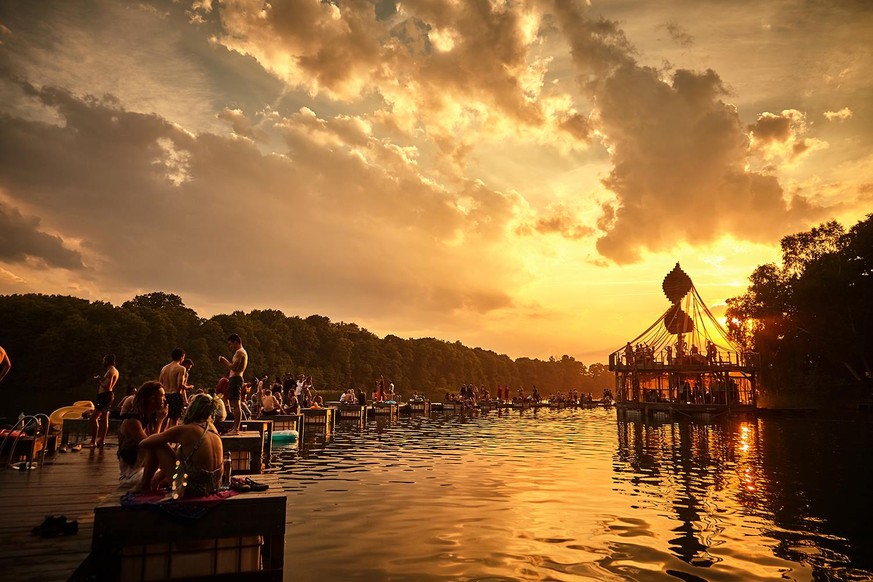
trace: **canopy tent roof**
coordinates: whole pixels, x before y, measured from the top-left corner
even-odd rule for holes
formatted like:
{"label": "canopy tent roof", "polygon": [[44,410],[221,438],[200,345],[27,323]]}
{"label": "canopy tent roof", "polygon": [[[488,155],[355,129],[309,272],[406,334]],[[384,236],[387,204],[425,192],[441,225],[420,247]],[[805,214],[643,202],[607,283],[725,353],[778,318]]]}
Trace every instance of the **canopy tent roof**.
{"label": "canopy tent roof", "polygon": [[[678,262],[675,267],[665,278],[663,284],[664,293],[672,303],[645,331],[629,342],[633,346],[644,345],[656,353],[660,353],[668,346],[674,347],[680,337],[689,351],[692,345],[697,347],[701,353],[705,353],[707,342],[712,342],[720,352],[727,352],[739,355],[741,350],[729,337],[725,330],[713,315],[701,297],[689,276],[681,268]],[[619,353],[625,350],[624,345],[613,353]]]}

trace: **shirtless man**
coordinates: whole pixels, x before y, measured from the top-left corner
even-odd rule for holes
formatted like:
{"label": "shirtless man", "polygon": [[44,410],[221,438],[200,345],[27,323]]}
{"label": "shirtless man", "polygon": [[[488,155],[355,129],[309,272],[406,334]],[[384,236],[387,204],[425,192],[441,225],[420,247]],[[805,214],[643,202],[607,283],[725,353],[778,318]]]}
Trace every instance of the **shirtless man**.
{"label": "shirtless man", "polygon": [[243,375],[247,366],[248,358],[247,353],[243,347],[239,334],[231,334],[228,338],[228,349],[233,352],[232,361],[223,356],[219,356],[219,363],[223,364],[229,371],[228,400],[234,415],[234,426],[225,434],[232,435],[238,434],[242,417],[241,402],[243,387]]}
{"label": "shirtless man", "polygon": [[11,369],[11,361],[9,357],[7,352],[0,345],[0,383],[4,379]]}
{"label": "shirtless man", "polygon": [[186,395],[194,391],[194,387],[193,384],[189,384],[189,376],[194,364],[193,360],[189,358],[185,358],[181,363],[185,370],[185,374],[183,378],[183,387],[186,392]]}
{"label": "shirtless man", "polygon": [[184,406],[187,404],[187,397],[185,391],[185,381],[187,374],[185,367],[181,363],[185,357],[185,351],[181,348],[175,348],[171,354],[172,361],[163,367],[159,376],[159,381],[165,390],[168,409],[168,427],[175,426],[181,417]]}
{"label": "shirtless man", "polygon": [[86,446],[90,448],[103,447],[109,426],[108,417],[110,407],[114,399],[114,388],[119,378],[119,372],[115,366],[115,356],[110,354],[103,357],[103,364],[105,371],[102,376],[98,375],[93,378],[99,382],[99,384],[94,413],[92,415],[92,441]]}

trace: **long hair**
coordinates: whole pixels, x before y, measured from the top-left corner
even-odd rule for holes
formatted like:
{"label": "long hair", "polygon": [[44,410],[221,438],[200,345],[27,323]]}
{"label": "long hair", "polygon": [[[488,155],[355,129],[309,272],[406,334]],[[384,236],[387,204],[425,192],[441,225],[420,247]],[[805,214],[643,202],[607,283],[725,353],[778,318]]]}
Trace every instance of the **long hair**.
{"label": "long hair", "polygon": [[163,387],[161,383],[157,381],[147,381],[140,386],[135,395],[131,412],[140,417],[144,429],[149,435],[149,429],[154,427],[156,420],[156,412],[154,411],[146,418],[147,407],[149,400],[155,396]]}

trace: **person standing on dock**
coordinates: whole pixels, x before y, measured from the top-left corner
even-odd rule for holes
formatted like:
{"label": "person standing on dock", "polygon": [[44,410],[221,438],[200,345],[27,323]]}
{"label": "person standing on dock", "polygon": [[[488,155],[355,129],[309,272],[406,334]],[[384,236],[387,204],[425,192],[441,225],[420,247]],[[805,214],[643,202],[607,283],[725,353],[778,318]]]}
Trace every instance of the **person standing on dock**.
{"label": "person standing on dock", "polygon": [[191,370],[194,364],[193,360],[189,358],[185,358],[181,363],[185,370],[185,373],[183,377],[182,385],[186,395],[190,393],[193,394],[194,390],[194,385],[189,383],[189,378]]}
{"label": "person standing on dock", "polygon": [[242,417],[241,402],[243,387],[243,375],[247,366],[248,356],[242,345],[241,339],[239,335],[234,333],[228,337],[228,347],[233,353],[232,361],[223,356],[219,356],[219,362],[229,369],[228,400],[234,415],[234,426],[225,434],[232,435],[238,434]]}
{"label": "person standing on dock", "polygon": [[181,418],[183,409],[187,403],[187,399],[184,386],[187,372],[182,363],[185,357],[185,351],[181,348],[174,348],[171,354],[172,361],[162,368],[159,377],[159,381],[165,390],[168,409],[168,422],[167,426],[175,426]]}
{"label": "person standing on dock", "polygon": [[103,357],[104,374],[94,376],[95,380],[99,381],[98,392],[95,404],[95,409],[92,415],[92,441],[86,446],[90,448],[103,447],[109,426],[108,414],[114,398],[114,388],[120,376],[119,372],[115,366],[115,356],[110,354]]}
{"label": "person standing on dock", "polygon": [[11,369],[11,361],[5,349],[0,345],[0,383],[4,379]]}

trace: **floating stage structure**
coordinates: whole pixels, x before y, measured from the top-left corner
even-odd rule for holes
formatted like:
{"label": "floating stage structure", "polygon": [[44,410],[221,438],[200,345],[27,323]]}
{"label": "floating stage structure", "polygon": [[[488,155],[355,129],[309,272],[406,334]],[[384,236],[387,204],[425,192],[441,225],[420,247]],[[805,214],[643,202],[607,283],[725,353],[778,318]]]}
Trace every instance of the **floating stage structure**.
{"label": "floating stage structure", "polygon": [[609,370],[615,373],[615,393],[617,412],[620,417],[662,420],[685,417],[708,420],[723,414],[754,413],[757,407],[757,384],[760,362],[757,354],[743,350],[732,340],[707,307],[690,278],[678,264],[664,279],[663,291],[672,304],[648,329],[609,356]]}

